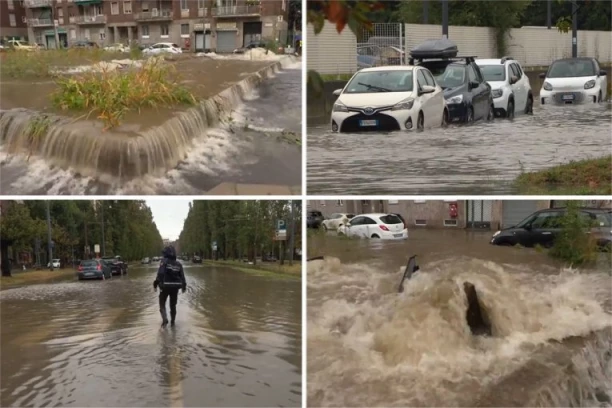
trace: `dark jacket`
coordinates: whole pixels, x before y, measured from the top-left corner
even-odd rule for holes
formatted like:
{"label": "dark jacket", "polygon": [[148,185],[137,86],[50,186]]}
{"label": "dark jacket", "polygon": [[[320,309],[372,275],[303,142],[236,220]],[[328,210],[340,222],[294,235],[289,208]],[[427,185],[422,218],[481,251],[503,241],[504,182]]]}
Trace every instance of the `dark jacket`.
{"label": "dark jacket", "polygon": [[153,284],[154,288],[160,287],[161,290],[174,288],[179,289],[179,284],[182,291],[186,290],[186,282],[182,265],[176,258],[173,248],[168,251],[164,250],[164,257],[158,270],[157,276]]}

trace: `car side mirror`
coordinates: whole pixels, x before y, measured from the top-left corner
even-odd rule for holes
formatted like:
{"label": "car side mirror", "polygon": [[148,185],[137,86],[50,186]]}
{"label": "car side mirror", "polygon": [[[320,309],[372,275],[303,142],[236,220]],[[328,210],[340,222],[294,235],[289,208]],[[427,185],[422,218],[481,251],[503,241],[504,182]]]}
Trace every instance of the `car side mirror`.
{"label": "car side mirror", "polygon": [[510,80],[510,84],[514,84],[518,82],[518,78],[516,76],[512,76]]}
{"label": "car side mirror", "polygon": [[523,227],[523,228],[528,231],[531,231],[532,229],[532,228],[531,224],[528,224]]}
{"label": "car side mirror", "polygon": [[540,73],[539,76],[539,78],[544,79],[546,78],[546,73]]}
{"label": "car side mirror", "polygon": [[470,87],[473,89],[479,87],[480,83],[473,81],[471,82],[470,83]]}
{"label": "car side mirror", "polygon": [[599,75],[602,76],[607,76],[607,71],[605,70],[600,70]]}
{"label": "car side mirror", "polygon": [[342,90],[343,89],[337,89],[333,91],[333,95],[335,96],[339,96],[341,94]]}
{"label": "car side mirror", "polygon": [[422,94],[427,94],[435,92],[436,88],[432,86],[428,85],[423,85],[420,90],[419,93]]}

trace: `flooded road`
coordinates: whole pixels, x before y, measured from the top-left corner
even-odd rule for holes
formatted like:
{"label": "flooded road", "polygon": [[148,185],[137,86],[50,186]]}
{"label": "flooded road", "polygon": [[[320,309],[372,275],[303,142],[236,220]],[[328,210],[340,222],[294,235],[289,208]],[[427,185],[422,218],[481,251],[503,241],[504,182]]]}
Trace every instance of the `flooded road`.
{"label": "flooded road", "polygon": [[1,406],[8,406],[136,407],[185,406],[301,406],[301,281],[257,276],[222,267],[196,266],[185,263],[188,292],[179,295],[176,328],[160,329],[158,297],[151,286],[157,267],[131,267],[128,277],[115,277],[111,280],[88,282],[69,282],[25,287],[1,292]]}
{"label": "flooded road", "polygon": [[[308,240],[308,256],[326,255],[326,259],[308,262],[308,406],[481,406],[561,406],[612,407],[612,278],[608,270],[573,270],[562,268],[542,253],[532,250],[491,246],[487,243],[490,233],[468,233],[461,231],[413,230],[408,241],[400,242],[343,239],[322,234]],[[476,288],[481,306],[491,320],[492,337],[473,336],[466,320],[467,300],[463,290],[464,281],[472,283]],[[405,293],[397,294],[398,287],[408,256],[418,254],[420,269],[405,285]]]}
{"label": "flooded road", "polygon": [[332,134],[328,124],[308,128],[307,176],[308,194],[515,194],[511,182],[523,171],[535,171],[571,161],[612,154],[612,103],[597,105],[573,106],[535,106],[533,115],[517,115],[514,120],[496,119],[492,123],[478,122],[470,126],[454,125],[444,129],[428,129],[421,133],[411,132],[348,134]]}
{"label": "flooded road", "polygon": [[119,195],[190,195],[203,193],[223,182],[284,185],[293,186],[301,185],[301,167],[302,158],[300,141],[301,125],[301,62],[285,68],[248,96],[248,100],[233,112],[231,122],[210,130],[195,141],[187,158],[175,168],[162,177],[147,176],[129,181],[104,180],[81,176],[75,170],[66,170],[50,165],[42,159],[30,158],[29,162],[21,157],[10,156],[0,148],[0,192],[5,195],[80,195],[84,194]]}

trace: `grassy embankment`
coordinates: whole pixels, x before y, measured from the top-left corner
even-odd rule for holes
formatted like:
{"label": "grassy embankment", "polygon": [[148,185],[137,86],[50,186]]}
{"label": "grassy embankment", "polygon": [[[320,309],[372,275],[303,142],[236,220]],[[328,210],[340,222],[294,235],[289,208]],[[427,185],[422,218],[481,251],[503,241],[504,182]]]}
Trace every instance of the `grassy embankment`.
{"label": "grassy embankment", "polygon": [[218,260],[220,261],[204,260],[203,263],[212,266],[225,266],[248,273],[264,276],[278,277],[282,277],[290,279],[301,279],[301,262],[295,261],[291,266],[286,262],[284,266],[277,263],[264,263],[260,262],[255,265],[250,265],[246,263],[238,261],[226,261]]}
{"label": "grassy embankment", "polygon": [[110,68],[69,75],[57,72],[64,68],[94,64],[115,59],[129,59],[136,60],[141,58],[140,50],[135,50],[130,54],[108,52],[103,50],[70,49],[68,50],[53,50],[34,52],[9,52],[2,54],[2,63],[0,69],[2,77],[16,80],[35,79],[54,79],[57,89],[51,95],[51,101],[54,107],[60,111],[76,113],[82,113],[88,117],[92,115],[103,121],[106,129],[118,126],[128,111],[138,111],[144,108],[169,107],[181,105],[193,105],[197,103],[193,94],[179,82],[176,69],[159,58],[150,59],[140,68],[121,70]]}
{"label": "grassy embankment", "polygon": [[12,271],[12,277],[8,277],[2,276],[0,279],[0,290],[8,289],[26,285],[47,283],[58,280],[67,280],[68,278],[76,276],[76,270],[69,268],[51,271],[47,269],[31,271]]}
{"label": "grassy embankment", "polygon": [[602,158],[573,161],[567,164],[559,165],[551,168],[533,172],[523,173],[517,177],[514,184],[519,194],[552,194],[575,195],[612,195],[612,156],[607,156]]}

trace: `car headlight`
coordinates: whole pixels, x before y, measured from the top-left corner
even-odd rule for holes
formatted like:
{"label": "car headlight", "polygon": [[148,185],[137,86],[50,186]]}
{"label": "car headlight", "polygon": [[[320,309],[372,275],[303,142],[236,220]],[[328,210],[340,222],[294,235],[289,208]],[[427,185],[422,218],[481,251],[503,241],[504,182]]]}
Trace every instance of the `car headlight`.
{"label": "car headlight", "polygon": [[333,107],[333,112],[348,112],[348,109],[344,104],[340,103],[335,103]]}
{"label": "car headlight", "polygon": [[502,96],[503,94],[503,90],[501,89],[495,89],[491,91],[491,93],[493,98],[498,98]]}
{"label": "car headlight", "polygon": [[461,94],[460,94],[447,99],[446,100],[448,104],[458,104],[462,103],[463,99],[463,95]]}
{"label": "car headlight", "polygon": [[494,233],[493,236],[494,237],[498,236],[501,232],[502,231],[498,231]]}
{"label": "car headlight", "polygon": [[584,89],[590,89],[594,87],[596,83],[596,81],[594,80],[589,80],[591,81],[587,81],[584,86]]}
{"label": "car headlight", "polygon": [[543,87],[544,90],[548,91],[552,91],[553,89],[553,88],[551,84],[547,82],[544,82]]}
{"label": "car headlight", "polygon": [[408,98],[402,101],[401,101],[395,105],[391,108],[392,111],[401,110],[408,110],[412,109],[414,103],[414,99],[412,98]]}

